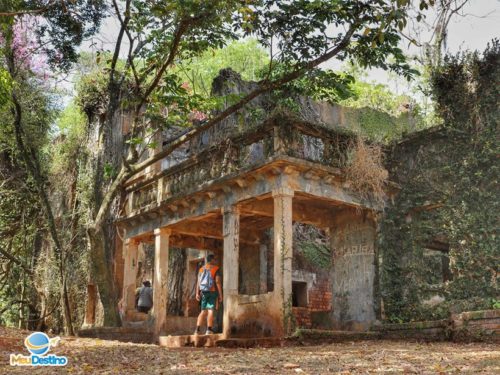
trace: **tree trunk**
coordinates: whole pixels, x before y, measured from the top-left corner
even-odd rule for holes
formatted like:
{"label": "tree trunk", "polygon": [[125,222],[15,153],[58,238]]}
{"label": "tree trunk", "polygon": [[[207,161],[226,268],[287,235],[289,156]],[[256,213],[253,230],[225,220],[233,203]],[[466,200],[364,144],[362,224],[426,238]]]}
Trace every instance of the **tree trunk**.
{"label": "tree trunk", "polygon": [[94,281],[97,285],[101,301],[103,305],[104,313],[104,326],[116,327],[121,325],[121,320],[119,314],[117,293],[115,286],[111,265],[106,254],[106,239],[102,230],[92,228],[88,228],[87,231],[88,242],[91,250],[91,269]]}
{"label": "tree trunk", "polygon": [[22,125],[22,107],[13,91],[11,95],[13,106],[12,110],[14,117],[13,123],[15,132],[16,143],[26,163],[27,169],[36,183],[37,191],[43,208],[45,212],[50,234],[54,244],[55,256],[59,272],[60,289],[61,295],[61,300],[63,304],[63,311],[65,327],[65,333],[68,335],[74,335],[71,316],[71,312],[69,308],[69,300],[65,283],[65,279],[63,263],[64,255],[63,248],[60,241],[56,224],[53,213],[52,208],[45,186],[45,182],[36,151],[28,143],[24,141],[24,131]]}
{"label": "tree trunk", "polygon": [[63,304],[64,314],[63,313],[65,332],[66,335],[74,336],[74,331],[72,321],[71,311],[67,289],[67,285],[66,278],[62,269],[61,269],[60,273],[61,273],[60,277],[61,281],[61,300]]}
{"label": "tree trunk", "polygon": [[21,329],[26,328],[22,325],[24,325],[24,302],[26,297],[25,296],[25,272],[23,272],[22,275],[21,291],[20,296],[20,301],[18,311],[18,328]]}
{"label": "tree trunk", "polygon": [[185,249],[173,248],[170,252],[168,282],[168,289],[167,314],[174,316],[183,316],[183,287],[184,275],[186,270],[187,254]]}

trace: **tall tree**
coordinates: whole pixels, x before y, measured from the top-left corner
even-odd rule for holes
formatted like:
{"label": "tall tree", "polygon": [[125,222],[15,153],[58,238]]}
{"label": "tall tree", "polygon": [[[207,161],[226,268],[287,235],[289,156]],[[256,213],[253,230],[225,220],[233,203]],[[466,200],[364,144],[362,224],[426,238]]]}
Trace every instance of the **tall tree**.
{"label": "tall tree", "polygon": [[[41,163],[39,151],[29,136],[26,119],[33,109],[24,105],[22,88],[36,83],[38,71],[45,62],[59,69],[67,69],[77,58],[76,47],[85,37],[95,32],[102,17],[100,11],[103,6],[103,2],[81,0],[66,2],[59,2],[29,1],[4,1],[0,10],[1,54],[2,70],[7,76],[6,81],[11,84],[2,88],[2,99],[11,109],[10,121],[16,144],[27,171],[33,180],[47,222],[47,226],[53,243],[60,284],[60,290],[66,333],[73,334],[73,328],[64,269],[64,245],[59,234],[46,183],[48,178]],[[47,127],[46,118],[38,118],[37,126]]]}

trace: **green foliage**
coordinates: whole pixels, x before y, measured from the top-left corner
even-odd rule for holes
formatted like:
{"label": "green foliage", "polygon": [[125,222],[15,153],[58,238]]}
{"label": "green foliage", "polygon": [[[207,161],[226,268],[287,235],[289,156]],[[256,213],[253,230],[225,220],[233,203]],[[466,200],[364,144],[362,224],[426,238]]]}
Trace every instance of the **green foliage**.
{"label": "green foliage", "polygon": [[1,68],[0,69],[0,108],[10,101],[10,94],[12,87],[11,77],[7,71]]}
{"label": "green foliage", "polygon": [[343,101],[339,103],[349,107],[359,108],[368,107],[379,111],[384,112],[396,117],[402,113],[407,111],[405,107],[410,104],[411,100],[408,96],[400,95],[395,95],[386,85],[380,84],[375,84],[364,82],[358,79],[350,85],[350,89],[351,95]]}
{"label": "green foliage", "polygon": [[83,76],[77,81],[76,88],[77,94],[75,98],[75,102],[80,108],[89,118],[93,118],[93,116],[105,113],[109,99],[107,90],[108,78],[104,70],[100,69],[97,69],[88,74]]}
{"label": "green foliage", "polygon": [[60,173],[65,174],[81,156],[83,145],[86,139],[87,122],[84,115],[79,108],[74,102],[70,102],[66,108],[62,111],[56,121],[56,134],[53,135],[53,142],[51,146],[50,153],[51,158],[50,163],[51,172],[54,176]]}
{"label": "green foliage", "polygon": [[[1,12],[17,14],[21,17],[26,14],[34,14],[38,20],[31,25],[37,41],[37,49],[39,53],[44,54],[51,65],[64,69],[68,69],[78,59],[77,48],[83,40],[96,32],[99,28],[102,20],[105,16],[107,6],[104,0],[75,0],[68,2],[48,2],[41,0],[2,0]],[[11,23],[15,16],[2,16],[0,24]],[[25,18],[24,22],[29,22],[29,18]]]}
{"label": "green foliage", "polygon": [[359,133],[371,140],[378,142],[386,142],[401,138],[404,133],[408,132],[411,120],[411,117],[407,114],[401,114],[397,117],[391,115],[385,112],[367,107],[359,108],[349,108],[349,107],[344,110],[347,124],[354,129],[358,129]]}
{"label": "green foliage", "polygon": [[83,114],[78,106],[72,101],[65,108],[58,117],[56,121],[56,126],[59,132],[67,136],[74,135],[78,137],[84,135],[86,128],[86,120]]}
{"label": "green foliage", "polygon": [[[30,275],[28,271],[33,271],[40,255],[43,235],[46,229],[43,213],[35,182],[29,173],[16,141],[14,126],[14,117],[10,100],[14,87],[23,113],[21,120],[24,142],[30,145],[39,158],[41,165],[40,170],[45,172],[48,168],[47,162],[49,158],[45,151],[49,141],[49,130],[56,114],[54,103],[53,92],[36,80],[8,79],[11,83],[7,93],[9,101],[0,107],[0,170],[0,241],[0,248],[19,261],[13,262],[2,254],[0,256],[0,277],[2,281],[0,287],[0,323],[14,325],[20,318],[35,317],[39,307],[39,296],[36,289],[39,285],[34,282],[35,277]],[[42,185],[48,181],[41,181]]]}
{"label": "green foliage", "polygon": [[[500,240],[497,232],[500,208],[498,196],[498,141],[500,54],[499,44],[495,42],[480,56],[475,53],[449,58],[433,77],[433,90],[437,103],[437,109],[444,121],[444,128],[437,130],[429,130],[397,146],[394,151],[392,172],[399,177],[402,188],[394,204],[389,207],[381,226],[380,246],[382,257],[382,294],[385,310],[389,319],[400,318],[406,320],[430,319],[446,317],[449,312],[490,308],[492,299],[498,300]],[[431,264],[425,255],[426,247],[437,238],[445,238],[449,246],[451,280],[437,284],[429,276]],[[445,301],[435,305],[426,305],[421,303],[436,295],[444,297]]]}
{"label": "green foliage", "polygon": [[[354,81],[354,77],[347,73],[340,73],[329,70],[325,70],[317,68],[306,72],[302,77],[287,84],[275,95],[278,100],[284,100],[291,95],[299,95],[311,98],[318,101],[323,101],[331,103],[337,103],[350,97],[354,94],[351,89],[351,85]],[[287,69],[285,63],[274,67],[271,77],[276,78],[282,75]],[[262,76],[265,72],[261,72]]]}
{"label": "green foliage", "polygon": [[256,40],[251,38],[241,41],[235,41],[222,48],[211,48],[205,51],[200,55],[180,63],[177,67],[180,78],[188,82],[194,94],[198,94],[204,97],[210,96],[212,83],[213,79],[218,75],[220,69],[229,67],[240,74],[244,80],[250,81],[254,81],[261,78],[261,72],[269,63],[269,58],[265,50],[260,46]]}
{"label": "green foliage", "polygon": [[300,252],[310,264],[325,270],[328,270],[331,266],[331,253],[328,246],[324,244],[313,241],[303,241],[298,244],[298,248]]}
{"label": "green foliage", "polygon": [[[298,268],[310,268],[316,270],[320,269],[329,270],[331,266],[331,261],[332,257],[329,244],[329,239],[324,232],[313,226],[304,224],[296,223],[293,230],[294,236],[294,251],[296,251],[294,257],[295,261],[299,261]],[[305,264],[300,261],[305,259]]]}

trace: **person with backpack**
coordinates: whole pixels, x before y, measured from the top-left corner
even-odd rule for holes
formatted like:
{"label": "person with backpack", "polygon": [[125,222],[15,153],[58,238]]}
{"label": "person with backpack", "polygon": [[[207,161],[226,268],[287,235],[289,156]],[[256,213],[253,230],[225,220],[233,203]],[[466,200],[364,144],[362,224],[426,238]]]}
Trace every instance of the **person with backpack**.
{"label": "person with backpack", "polygon": [[137,311],[147,314],[153,305],[153,290],[150,281],[143,281],[143,286],[136,290],[136,305]]}
{"label": "person with backpack", "polygon": [[207,321],[207,329],[205,334],[214,334],[213,330],[214,312],[217,308],[217,302],[222,302],[223,298],[222,292],[220,268],[216,264],[216,260],[215,255],[209,254],[207,257],[207,264],[199,269],[199,271],[196,292],[196,299],[201,302],[201,311],[197,319],[197,325],[195,334],[199,334],[201,330],[201,327],[206,317]]}

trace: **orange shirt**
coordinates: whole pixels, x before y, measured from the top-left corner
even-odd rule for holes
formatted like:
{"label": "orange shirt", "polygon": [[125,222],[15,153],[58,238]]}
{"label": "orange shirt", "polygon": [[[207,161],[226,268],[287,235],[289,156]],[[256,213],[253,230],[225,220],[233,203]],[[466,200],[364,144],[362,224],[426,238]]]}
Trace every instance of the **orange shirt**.
{"label": "orange shirt", "polygon": [[208,264],[199,269],[199,273],[201,276],[201,274],[205,268],[209,270],[210,270],[211,275],[213,280],[214,280],[214,283],[210,291],[217,291],[216,282],[216,276],[217,276],[219,271],[219,267],[214,265]]}

